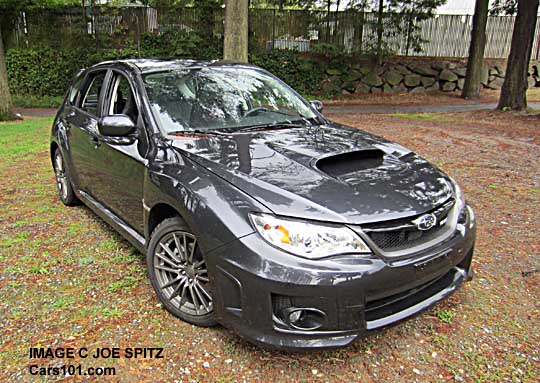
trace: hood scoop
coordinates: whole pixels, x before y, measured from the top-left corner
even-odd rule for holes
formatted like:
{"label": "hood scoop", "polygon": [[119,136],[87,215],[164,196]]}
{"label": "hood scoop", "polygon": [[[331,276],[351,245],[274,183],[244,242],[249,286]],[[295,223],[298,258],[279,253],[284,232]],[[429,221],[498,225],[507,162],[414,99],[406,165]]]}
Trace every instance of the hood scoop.
{"label": "hood scoop", "polygon": [[377,168],[383,165],[384,157],[386,153],[379,149],[368,149],[364,150],[349,152],[322,158],[316,162],[315,166],[321,171],[328,175],[337,178],[361,171]]}
{"label": "hood scoop", "polygon": [[361,182],[377,179],[383,179],[387,178],[391,175],[404,170],[408,167],[407,163],[402,161],[392,154],[389,154],[380,149],[374,148],[364,150],[349,152],[322,158],[314,164],[319,170],[332,177],[346,182],[355,184]]}

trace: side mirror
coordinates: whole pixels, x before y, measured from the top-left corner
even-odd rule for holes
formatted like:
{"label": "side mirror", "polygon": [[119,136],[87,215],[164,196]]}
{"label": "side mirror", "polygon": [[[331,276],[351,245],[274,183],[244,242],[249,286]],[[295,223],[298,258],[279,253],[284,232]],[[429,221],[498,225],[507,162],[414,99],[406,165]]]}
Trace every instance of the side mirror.
{"label": "side mirror", "polygon": [[314,101],[310,101],[311,106],[320,113],[322,113],[324,107],[322,102],[318,100],[312,100]]}
{"label": "side mirror", "polygon": [[136,128],[135,124],[129,116],[125,115],[112,115],[101,118],[98,124],[98,129],[100,133],[104,136],[122,137],[130,134],[134,132]]}

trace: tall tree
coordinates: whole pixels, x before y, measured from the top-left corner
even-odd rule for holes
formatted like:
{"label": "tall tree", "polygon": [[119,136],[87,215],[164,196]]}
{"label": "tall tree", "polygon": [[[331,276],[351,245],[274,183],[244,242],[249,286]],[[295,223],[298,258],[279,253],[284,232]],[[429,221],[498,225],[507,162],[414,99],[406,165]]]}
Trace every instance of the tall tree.
{"label": "tall tree", "polygon": [[514,27],[510,52],[507,64],[507,69],[498,104],[497,109],[503,110],[507,109],[518,110],[525,110],[527,106],[526,94],[528,69],[532,51],[539,4],[539,0],[518,0],[517,14]]}
{"label": "tall tree", "polygon": [[384,0],[379,0],[378,4],[377,31],[377,61],[380,66],[383,62],[383,37],[384,25],[383,21],[384,11]]}
{"label": "tall tree", "polygon": [[517,0],[493,0],[491,7],[490,14],[493,15],[515,15],[517,10]]}
{"label": "tall tree", "polygon": [[489,0],[476,0],[475,11],[473,18],[473,23],[467,68],[466,77],[462,94],[462,98],[479,98],[480,94],[482,71],[484,60],[484,54],[486,42],[486,28],[487,24]]}
{"label": "tall tree", "polygon": [[368,4],[372,4],[371,9],[378,14],[375,27],[376,31],[376,44],[375,48],[378,64],[382,63],[384,51],[390,51],[393,47],[385,43],[385,37],[389,37],[390,40],[397,35],[406,35],[406,47],[407,55],[410,49],[416,52],[422,52],[421,44],[424,42],[421,35],[421,29],[418,22],[426,20],[435,16],[435,12],[436,8],[446,3],[448,0],[373,0],[359,2],[361,9],[369,9]]}
{"label": "tall tree", "polygon": [[224,42],[224,59],[227,60],[242,62],[248,62],[248,0],[226,0],[225,19]]}
{"label": "tall tree", "polygon": [[14,119],[15,117],[12,110],[12,105],[11,96],[8,84],[7,67],[6,69],[5,55],[2,38],[1,27],[0,30],[0,121]]}

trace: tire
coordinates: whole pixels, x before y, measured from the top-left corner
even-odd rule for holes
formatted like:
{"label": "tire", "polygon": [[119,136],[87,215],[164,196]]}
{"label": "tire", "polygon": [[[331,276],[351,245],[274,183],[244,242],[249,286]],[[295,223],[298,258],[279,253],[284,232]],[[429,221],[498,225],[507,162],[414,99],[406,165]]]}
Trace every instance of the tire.
{"label": "tire", "polygon": [[204,258],[200,250],[196,237],[179,217],[166,219],[157,226],[151,235],[146,258],[149,278],[158,298],[167,310],[175,316],[189,323],[200,326],[209,327],[217,324],[214,318],[212,296],[210,282]]}
{"label": "tire", "polygon": [[75,206],[80,202],[74,192],[67,168],[66,168],[64,160],[59,148],[57,148],[54,153],[53,158],[53,165],[55,173],[57,188],[59,195],[60,199],[64,205],[69,206]]}

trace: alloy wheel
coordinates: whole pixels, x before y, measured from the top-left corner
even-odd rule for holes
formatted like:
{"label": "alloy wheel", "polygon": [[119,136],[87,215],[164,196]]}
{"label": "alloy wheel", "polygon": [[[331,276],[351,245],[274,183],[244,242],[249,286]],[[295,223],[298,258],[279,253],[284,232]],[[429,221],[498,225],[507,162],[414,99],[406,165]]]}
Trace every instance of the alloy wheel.
{"label": "alloy wheel", "polygon": [[66,200],[68,196],[68,179],[66,174],[62,156],[58,150],[55,156],[55,173],[57,184],[59,194],[62,199]]}
{"label": "alloy wheel", "polygon": [[186,314],[197,316],[203,316],[213,312],[213,306],[209,283],[208,273],[205,262],[199,249],[196,237],[192,234],[184,231],[174,231],[161,238],[156,247],[153,259],[153,265],[158,284],[164,295],[174,307]]}

